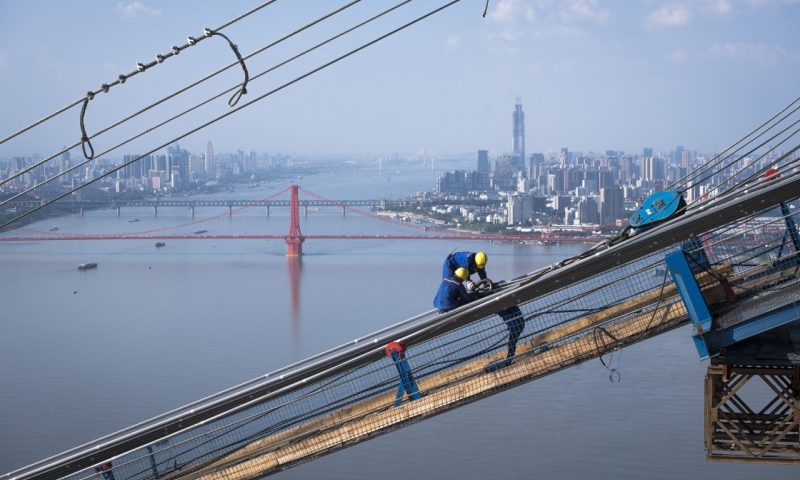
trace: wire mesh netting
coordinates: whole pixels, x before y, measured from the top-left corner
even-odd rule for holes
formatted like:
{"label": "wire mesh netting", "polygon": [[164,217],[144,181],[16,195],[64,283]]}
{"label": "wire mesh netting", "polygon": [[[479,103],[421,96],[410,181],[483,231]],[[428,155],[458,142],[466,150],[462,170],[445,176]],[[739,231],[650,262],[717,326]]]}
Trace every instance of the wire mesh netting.
{"label": "wire mesh netting", "polygon": [[[234,408],[223,410],[197,425],[166,436],[67,477],[76,480],[103,476],[105,480],[164,478],[214,478],[243,479],[264,476],[391,431],[585,361],[613,353],[618,349],[687,323],[688,316],[665,265],[665,254],[683,248],[709,307],[726,309],[732,292],[741,299],[792,284],[798,271],[798,245],[790,227],[797,214],[797,202],[754,214],[685,241],[669,243],[635,259],[587,276],[536,295],[524,287],[530,275],[497,286],[500,292],[483,298],[480,317],[468,321],[471,304],[441,315],[430,311],[402,330],[363,338],[361,346],[348,348],[356,353],[334,362],[321,361],[296,368],[299,373],[291,382],[292,371],[260,379],[261,384],[277,381],[275,388],[247,387],[224,396],[239,400]],[[392,334],[402,335],[408,328],[426,330],[424,340],[387,344]],[[493,309],[492,296],[515,296],[513,303],[501,302]],[[716,319],[721,329],[727,320],[724,315]],[[546,274],[532,283],[548,282]],[[195,409],[177,413],[191,416]],[[580,273],[580,261],[571,266]]]}

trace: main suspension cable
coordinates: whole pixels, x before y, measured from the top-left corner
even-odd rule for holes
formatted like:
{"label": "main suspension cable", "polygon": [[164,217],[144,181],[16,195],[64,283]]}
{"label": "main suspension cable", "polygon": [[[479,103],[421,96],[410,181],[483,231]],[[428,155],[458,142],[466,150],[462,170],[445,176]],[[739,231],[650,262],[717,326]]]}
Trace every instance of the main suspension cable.
{"label": "main suspension cable", "polygon": [[[797,134],[800,129],[793,132],[783,139],[776,145],[770,147],[768,151],[755,159],[738,171],[730,175],[724,180],[716,185],[711,191],[717,190],[719,192],[721,186],[727,183],[737,176],[742,171],[753,165],[762,159],[770,152],[774,150]],[[770,137],[751,149],[742,156],[746,159],[750,155],[771,142],[780,136],[784,134],[791,128],[800,123],[800,118],[787,127]],[[723,171],[732,168],[736,162],[733,162],[721,170],[710,174],[699,180],[697,183],[701,184]],[[746,183],[747,179],[745,182],[741,182],[738,187]],[[732,189],[725,192],[725,194],[729,194]],[[769,129],[777,127],[777,124]],[[752,180],[752,176],[747,180]],[[765,167],[762,171],[766,171]]]}

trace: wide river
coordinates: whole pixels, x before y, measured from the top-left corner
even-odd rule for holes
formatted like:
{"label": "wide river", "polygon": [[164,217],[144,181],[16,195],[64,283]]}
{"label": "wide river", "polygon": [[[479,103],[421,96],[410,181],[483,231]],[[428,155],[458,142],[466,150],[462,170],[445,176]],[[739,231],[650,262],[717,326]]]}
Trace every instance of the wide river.
{"label": "wide river", "polygon": [[[490,279],[511,279],[585,250],[585,244],[539,245],[503,244],[471,241],[307,240],[300,267],[291,269],[282,240],[166,240],[162,249],[149,240],[0,242],[0,475],[139,422],[431,309],[444,257],[454,249],[487,252]],[[708,463],[703,448],[703,378],[709,362],[699,360],[688,326],[622,350],[612,359],[621,376],[618,384],[609,381],[609,372],[597,359],[278,474],[285,479],[459,478],[657,479],[700,478],[710,480],[796,478],[797,467]],[[383,170],[383,176],[363,169],[291,180],[307,190],[332,199],[398,198],[434,188],[436,175],[421,168]],[[45,232],[54,224],[67,233],[104,233],[154,230],[193,221],[187,209],[162,209],[156,218],[149,209],[127,209],[119,217],[111,210],[51,219],[27,227]],[[260,224],[287,215],[274,209],[268,220],[260,209],[209,222],[209,233],[256,234]],[[271,190],[266,186],[216,194],[217,198],[261,199],[290,183],[284,180]],[[314,212],[300,219],[305,234],[326,216],[329,223],[335,213]],[[81,271],[75,267],[81,262],[98,262],[98,269]],[[219,212],[197,210],[195,221]],[[453,164],[448,170],[473,166]]]}

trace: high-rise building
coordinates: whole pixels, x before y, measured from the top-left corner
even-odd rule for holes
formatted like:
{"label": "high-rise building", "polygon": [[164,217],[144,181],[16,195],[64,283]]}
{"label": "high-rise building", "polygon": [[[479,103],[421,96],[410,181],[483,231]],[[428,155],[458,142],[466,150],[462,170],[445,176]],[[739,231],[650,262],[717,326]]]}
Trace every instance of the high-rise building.
{"label": "high-rise building", "polygon": [[488,155],[488,150],[478,150],[478,161],[476,175],[476,190],[486,191],[491,189],[491,167]]}
{"label": "high-rise building", "polygon": [[477,169],[478,173],[490,173],[491,169],[490,162],[489,164],[488,150],[478,150],[478,158]]}
{"label": "high-rise building", "polygon": [[642,179],[652,181],[657,179],[658,177],[657,158],[650,156],[648,157],[643,157],[641,164]]}
{"label": "high-rise building", "polygon": [[516,190],[516,184],[514,177],[515,172],[513,165],[513,157],[509,156],[500,156],[495,159],[495,167],[493,179],[494,186],[502,190]]}
{"label": "high-rise building", "polygon": [[[465,194],[472,189],[472,185],[467,183],[467,172],[458,170],[444,173],[437,179],[437,191],[441,194],[446,194],[450,193],[455,194]],[[472,176],[469,176],[469,181],[472,182]]]}
{"label": "high-rise building", "polygon": [[[168,147],[168,153],[169,165],[166,171],[169,172],[171,183],[175,189],[184,188],[189,184],[190,178],[190,160],[189,162],[190,155],[188,151],[181,149],[177,143],[174,147]],[[180,178],[178,182],[172,181],[173,175],[177,175]]]}
{"label": "high-rise building", "polygon": [[562,148],[560,152],[559,161],[559,163],[562,167],[567,166],[571,164],[571,156],[569,152],[568,148]]}
{"label": "high-rise building", "polygon": [[618,220],[624,218],[624,197],[623,190],[618,187],[614,187],[610,188],[605,188],[601,189],[600,219],[602,224],[609,224],[614,223]]}
{"label": "high-rise building", "polygon": [[691,152],[686,150],[682,151],[681,161],[681,165],[684,170],[684,174],[688,173],[690,167],[691,157]]}
{"label": "high-rise building", "polygon": [[209,140],[206,151],[204,161],[204,173],[209,176],[213,176],[214,174],[213,166],[214,158],[214,151],[213,146],[211,141]]}
{"label": "high-rise building", "polygon": [[525,138],[524,115],[522,108],[520,97],[516,97],[515,109],[513,115],[512,151],[512,158],[514,156],[515,164],[524,169],[526,157],[525,154]]}
{"label": "high-rise building", "polygon": [[680,165],[681,162],[683,157],[684,147],[679,145],[680,146],[677,146],[673,154],[672,159],[672,163],[675,164]]}
{"label": "high-rise building", "polygon": [[544,157],[543,153],[532,153],[529,160],[528,176],[529,180],[533,180],[542,174],[542,169],[544,162]]}
{"label": "high-rise building", "polygon": [[508,196],[507,207],[507,225],[521,224],[530,219],[532,213],[531,204],[532,206],[531,196],[514,194]]}
{"label": "high-rise building", "polygon": [[600,222],[598,205],[594,198],[590,197],[586,197],[579,202],[577,207],[579,220],[581,224],[599,224]]}
{"label": "high-rise building", "polygon": [[133,178],[138,179],[143,176],[142,167],[143,165],[141,161],[134,161],[141,155],[135,154],[127,154],[123,156],[123,161],[126,165],[121,171],[120,178]]}

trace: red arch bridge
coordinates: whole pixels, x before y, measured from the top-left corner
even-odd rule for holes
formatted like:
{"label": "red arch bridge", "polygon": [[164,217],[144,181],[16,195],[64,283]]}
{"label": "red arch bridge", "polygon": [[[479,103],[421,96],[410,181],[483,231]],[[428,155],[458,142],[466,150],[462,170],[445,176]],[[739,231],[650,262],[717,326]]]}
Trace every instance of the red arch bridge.
{"label": "red arch bridge", "polygon": [[[403,202],[387,200],[331,200],[292,184],[287,188],[260,200],[239,200],[179,198],[120,201],[112,203],[87,201],[57,203],[79,213],[113,210],[120,219],[123,212],[140,212],[145,208],[150,209],[156,222],[131,218],[125,223],[117,222],[115,232],[76,232],[56,226],[46,231],[26,227],[8,228],[0,234],[0,241],[110,240],[221,239],[281,239],[286,242],[289,256],[301,255],[304,240],[329,239],[375,240],[387,239],[512,241],[521,242],[598,242],[604,239],[596,236],[587,236],[585,231],[562,232],[551,230],[510,234],[488,234],[455,228],[420,214],[400,214],[385,210]],[[170,223],[174,218],[183,219],[183,215],[176,217],[170,212],[177,208],[191,209],[189,222]],[[20,211],[40,206],[40,201],[13,202]],[[196,218],[197,211],[214,211],[222,211],[203,218]],[[230,223],[234,219],[240,219],[240,228],[233,228]],[[258,212],[256,216],[267,220],[253,222],[254,216],[246,212]],[[284,208],[274,207],[288,207],[288,217]]]}

